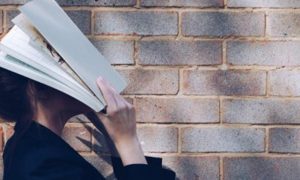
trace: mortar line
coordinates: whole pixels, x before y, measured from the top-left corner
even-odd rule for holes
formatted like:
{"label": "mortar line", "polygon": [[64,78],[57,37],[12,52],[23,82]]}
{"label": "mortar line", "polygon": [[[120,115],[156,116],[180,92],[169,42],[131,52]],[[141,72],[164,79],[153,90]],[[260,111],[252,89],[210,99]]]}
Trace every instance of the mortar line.
{"label": "mortar line", "polygon": [[224,1],[224,9],[228,9],[228,0],[224,0],[223,3]]}
{"label": "mortar line", "polygon": [[220,162],[219,166],[220,180],[224,180],[224,171],[223,167],[224,161],[223,163],[224,159],[223,161],[223,156],[220,156],[219,164]]}
{"label": "mortar line", "polygon": [[222,125],[224,120],[223,119],[223,98],[221,95],[219,98],[219,120],[221,125]]}
{"label": "mortar line", "polygon": [[180,10],[177,14],[178,18],[178,33],[176,39],[176,40],[179,39],[177,40],[182,39],[183,35],[182,34],[182,13]]}
{"label": "mortar line", "polygon": [[141,8],[141,0],[137,0],[136,2],[136,6],[134,7],[138,8]]}
{"label": "mortar line", "polygon": [[268,18],[267,17],[268,15],[266,11],[264,14],[264,22],[265,20],[264,29],[264,37],[268,38],[267,33],[267,20]]}
{"label": "mortar line", "polygon": [[269,75],[270,77],[270,73],[268,70],[266,73],[266,97],[270,97],[270,78]]}
{"label": "mortar line", "polygon": [[178,140],[178,152],[180,155],[182,151],[181,147],[182,149],[182,131],[180,127],[178,127],[178,136],[177,134]]}
{"label": "mortar line", "polygon": [[269,154],[269,127],[267,127],[266,130],[265,137],[266,135],[265,140],[265,153],[268,154]]}
{"label": "mortar line", "polygon": [[2,35],[7,33],[8,28],[7,27],[7,20],[6,22],[7,16],[7,11],[6,10],[2,10]]}

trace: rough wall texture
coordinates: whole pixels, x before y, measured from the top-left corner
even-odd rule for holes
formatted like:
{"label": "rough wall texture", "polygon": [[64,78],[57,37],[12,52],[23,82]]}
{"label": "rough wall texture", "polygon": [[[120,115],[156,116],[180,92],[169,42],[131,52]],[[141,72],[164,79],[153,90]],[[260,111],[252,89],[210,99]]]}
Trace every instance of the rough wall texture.
{"label": "rough wall texture", "polygon": [[[179,179],[186,180],[196,179],[211,180],[249,180],[266,179],[279,180],[284,179],[295,180],[300,178],[300,100],[300,0],[294,0],[96,0],[57,0],[81,29],[94,43],[113,65],[128,79],[129,85],[122,95],[136,106],[139,138],[146,154],[163,158],[163,164],[176,171]],[[78,117],[68,123],[63,137],[88,160],[92,163],[109,179],[113,179],[112,169],[106,155],[107,151],[102,135],[84,117]],[[18,6],[27,0],[0,0],[0,33],[2,37],[11,26],[10,19],[16,15]],[[2,123],[0,134],[1,151],[12,132],[12,124]]]}

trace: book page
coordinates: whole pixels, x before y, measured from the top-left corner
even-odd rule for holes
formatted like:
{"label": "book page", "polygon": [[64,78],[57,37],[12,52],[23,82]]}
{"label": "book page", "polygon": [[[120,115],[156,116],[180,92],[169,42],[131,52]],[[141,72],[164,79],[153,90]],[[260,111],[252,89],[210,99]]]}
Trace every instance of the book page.
{"label": "book page", "polygon": [[119,74],[101,54],[79,29],[58,4],[53,0],[33,0],[20,7],[19,9],[26,17],[30,22],[42,35],[55,49],[61,56],[65,60],[102,102],[106,102],[96,83],[96,79],[101,76],[109,82],[119,93],[124,90],[127,85],[127,83],[123,77]]}
{"label": "book page", "polygon": [[67,63],[63,59],[54,49],[42,36],[30,23],[23,14],[19,14],[18,16],[13,19],[14,24],[30,37],[30,39],[29,44],[33,46],[37,49],[39,49],[49,55],[55,61],[60,65],[62,69],[63,69],[75,80],[79,83],[87,90],[92,94],[95,95],[89,88]]}
{"label": "book page", "polygon": [[98,101],[98,103],[102,103],[99,100],[72,78],[60,68],[57,62],[53,61],[51,57],[49,57],[42,52],[34,48],[29,44],[30,38],[22,31],[15,25],[9,32],[1,41],[1,50],[22,61],[41,71],[46,73],[59,81],[60,81],[81,94],[92,101]]}
{"label": "book page", "polygon": [[74,90],[62,83],[53,78],[47,74],[19,60],[0,51],[0,67],[4,68],[18,74],[29,78],[46,85],[65,93],[78,100],[90,107],[92,109],[96,111],[98,111],[104,108],[104,106],[96,101],[93,101]]}

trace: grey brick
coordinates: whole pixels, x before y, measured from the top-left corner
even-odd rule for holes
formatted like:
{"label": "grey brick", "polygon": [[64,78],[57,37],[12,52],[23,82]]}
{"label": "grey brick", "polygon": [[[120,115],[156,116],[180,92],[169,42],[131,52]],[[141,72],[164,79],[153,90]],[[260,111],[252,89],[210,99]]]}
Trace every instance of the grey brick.
{"label": "grey brick", "polygon": [[178,86],[179,73],[177,69],[167,69],[163,70],[155,69],[148,69],[136,68],[134,69],[117,69],[117,70],[125,79],[128,83],[128,85],[122,92],[122,94],[176,94],[178,90]]}
{"label": "grey brick", "polygon": [[92,40],[93,43],[96,47],[107,60],[112,64],[134,64],[134,58],[133,60],[134,52],[134,45],[133,41],[125,41],[107,40]]}
{"label": "grey brick", "polygon": [[141,0],[141,5],[144,6],[164,6],[185,7],[221,7],[224,5],[223,1],[217,0]]}
{"label": "grey brick", "polygon": [[[65,6],[132,6],[136,5],[136,0],[56,0],[60,5]],[[31,0],[1,0],[0,3],[0,5],[8,5],[23,4],[30,1]]]}
{"label": "grey brick", "polygon": [[187,36],[264,36],[264,14],[259,12],[260,13],[238,12],[184,12],[182,19],[182,33]]}
{"label": "grey brick", "polygon": [[[290,13],[272,13],[268,14],[268,20],[267,33],[269,36],[292,37],[296,36],[300,36],[300,13],[292,13],[288,12]],[[298,1],[299,6],[300,8],[300,1]]]}
{"label": "grey brick", "polygon": [[233,158],[224,158],[224,180],[236,180],[240,179],[247,180],[284,180],[294,180],[299,179],[300,173],[299,169],[300,167],[300,157],[276,157],[272,158],[264,157],[235,157]]}
{"label": "grey brick", "polygon": [[142,122],[174,122],[197,123],[218,122],[219,120],[219,103],[218,99],[189,98],[183,98],[179,97],[173,98],[143,98],[137,97],[135,106],[136,108],[136,115],[137,121]]}
{"label": "grey brick", "polygon": [[0,5],[10,5],[19,4],[23,4],[30,1],[31,0],[1,0],[0,3]]}
{"label": "grey brick", "polygon": [[132,6],[136,5],[136,0],[56,0],[60,5],[73,6]]}
{"label": "grey brick", "polygon": [[298,0],[228,0],[227,4],[229,8],[230,7],[268,7],[285,8],[293,8],[300,7],[300,1]]}
{"label": "grey brick", "polygon": [[[67,14],[72,20],[79,28],[83,33],[88,35],[91,34],[91,13],[90,11],[82,10],[68,10],[64,12],[68,13]],[[20,10],[8,10],[7,13],[6,21],[7,25],[6,24],[7,29],[11,28],[13,25],[14,24],[10,21],[21,12],[18,11]]]}
{"label": "grey brick", "polygon": [[79,10],[77,11],[66,11],[66,12],[70,18],[71,18],[81,31],[85,34],[91,34],[91,12],[89,11],[83,10]]}
{"label": "grey brick", "polygon": [[178,17],[176,12],[166,12],[156,11],[152,12],[148,11],[141,11],[117,12],[114,11],[110,12],[97,12],[95,15],[95,34],[124,34],[133,35],[137,34],[138,35],[176,35],[178,31],[177,25],[177,21]]}
{"label": "grey brick", "polygon": [[20,13],[19,10],[9,10],[7,11],[6,12],[6,28],[7,30],[10,29],[14,24],[10,21],[15,17]]}
{"label": "grey brick", "polygon": [[251,65],[288,66],[295,66],[300,65],[300,60],[299,62],[300,54],[299,50],[300,46],[300,41],[250,41],[252,42],[246,41],[233,41],[228,43],[227,48],[227,59],[228,63],[236,65]]}
{"label": "grey brick", "polygon": [[138,138],[139,138],[143,151],[148,152],[177,152],[178,142],[178,129],[174,127],[170,127],[152,126],[144,126],[140,127],[140,125],[137,129]]}
{"label": "grey brick", "polygon": [[164,41],[160,40],[158,41],[143,41],[139,42],[138,51],[138,56],[140,64],[149,65],[211,65],[220,64],[222,60],[222,42],[218,42],[192,41],[194,42],[188,41]]}
{"label": "grey brick", "polygon": [[3,15],[3,11],[0,10],[0,34],[4,33],[3,32],[3,21],[2,23]]}
{"label": "grey brick", "polygon": [[182,129],[182,151],[185,152],[260,152],[264,151],[264,139],[265,133],[264,129],[260,128],[230,128],[222,127],[192,128],[188,127]]}
{"label": "grey brick", "polygon": [[296,100],[273,99],[271,98],[269,99],[228,99],[224,100],[223,105],[224,106],[223,111],[224,117],[223,122],[230,123],[239,123],[262,124],[300,124],[300,101]]}
{"label": "grey brick", "polygon": [[268,74],[270,74],[270,94],[278,96],[300,96],[300,83],[299,85],[300,78],[300,72],[296,70],[279,70],[275,71],[272,71]]}
{"label": "grey brick", "polygon": [[91,137],[92,139],[91,132],[92,130],[90,126],[88,125],[82,125],[77,123],[77,125],[69,125],[64,128],[63,133],[63,139],[68,143],[77,151],[91,151]]}
{"label": "grey brick", "polygon": [[300,151],[300,129],[298,128],[271,128],[269,132],[270,134],[269,150],[270,152],[289,153],[299,153]]}
{"label": "grey brick", "polygon": [[264,95],[266,91],[266,72],[262,71],[233,70],[226,71],[220,70],[214,71],[216,70],[184,70],[183,73],[183,94],[208,95],[246,95],[250,96],[255,95]]}
{"label": "grey brick", "polygon": [[183,180],[197,180],[195,179],[204,180],[219,180],[219,158],[215,157],[209,157],[189,156],[165,156],[167,157],[163,157],[163,165],[168,167],[175,171],[176,173],[177,178]]}

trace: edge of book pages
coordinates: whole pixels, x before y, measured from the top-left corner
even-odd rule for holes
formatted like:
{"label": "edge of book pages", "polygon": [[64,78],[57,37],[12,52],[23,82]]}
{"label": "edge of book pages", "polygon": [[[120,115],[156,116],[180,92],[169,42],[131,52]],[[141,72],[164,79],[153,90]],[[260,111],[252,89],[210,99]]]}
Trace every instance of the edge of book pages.
{"label": "edge of book pages", "polygon": [[[125,80],[110,64],[92,44],[54,0],[34,0],[20,7],[21,14],[12,21],[16,24],[11,30],[1,41],[0,47],[2,51],[0,55],[0,66],[17,73],[30,78],[66,93],[87,105],[97,112],[100,111],[107,105],[101,92],[96,83],[96,78],[100,76],[104,77],[119,93],[124,90],[127,85]],[[49,52],[44,41],[46,41],[57,54],[53,55],[53,51]]]}

